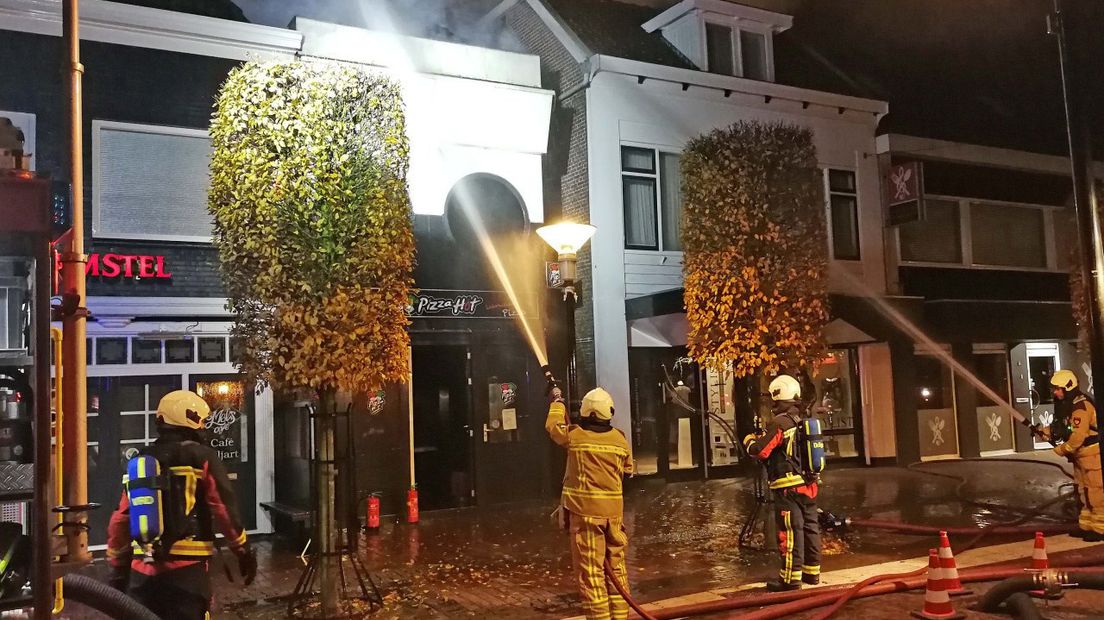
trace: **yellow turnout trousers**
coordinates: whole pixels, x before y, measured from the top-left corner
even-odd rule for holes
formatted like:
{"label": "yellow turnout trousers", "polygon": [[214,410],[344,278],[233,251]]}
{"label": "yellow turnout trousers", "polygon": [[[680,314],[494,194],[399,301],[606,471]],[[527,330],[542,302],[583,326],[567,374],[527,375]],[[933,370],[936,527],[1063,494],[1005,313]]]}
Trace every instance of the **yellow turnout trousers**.
{"label": "yellow turnout trousers", "polygon": [[615,587],[605,575],[604,563],[608,559],[621,583],[628,592],[628,584],[625,560],[628,538],[621,518],[596,518],[570,514],[570,530],[572,541],[572,556],[586,620],[625,620],[628,616],[629,608],[627,602],[618,593]]}

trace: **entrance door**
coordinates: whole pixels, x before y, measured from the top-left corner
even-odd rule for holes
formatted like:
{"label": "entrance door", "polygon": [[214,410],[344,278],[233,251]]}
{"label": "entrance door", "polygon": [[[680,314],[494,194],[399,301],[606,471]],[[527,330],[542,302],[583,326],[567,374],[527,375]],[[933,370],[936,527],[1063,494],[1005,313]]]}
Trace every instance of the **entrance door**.
{"label": "entrance door", "polygon": [[862,418],[857,386],[858,373],[855,352],[851,349],[830,349],[823,359],[818,371],[812,379],[816,389],[812,406],[822,422],[826,452],[828,458],[860,458],[863,445],[861,432]]}
{"label": "entrance door", "polygon": [[476,462],[476,500],[482,505],[538,498],[549,484],[547,462],[552,445],[543,427],[547,411],[543,376],[531,351],[518,340],[490,340],[477,340],[473,346],[472,363],[473,428]]}
{"label": "entrance door", "polygon": [[416,346],[412,347],[413,363],[414,458],[420,506],[428,510],[459,507],[471,504],[473,499],[471,436],[472,429],[469,384],[469,363],[467,346]]}
{"label": "entrance door", "polygon": [[211,408],[211,415],[206,424],[206,440],[217,453],[227,469],[237,500],[240,514],[247,529],[256,528],[257,487],[255,442],[251,440],[255,437],[254,394],[243,382],[239,374],[191,374],[189,378],[189,388],[203,398]]}
{"label": "entrance door", "polygon": [[[1031,422],[1048,428],[1053,421],[1055,412],[1053,395],[1050,386],[1050,379],[1054,372],[1061,368],[1059,349],[1057,344],[1027,344],[1027,350],[1028,370],[1027,377],[1031,411]],[[1035,436],[1033,440],[1035,449],[1043,449],[1051,447],[1049,443]]]}

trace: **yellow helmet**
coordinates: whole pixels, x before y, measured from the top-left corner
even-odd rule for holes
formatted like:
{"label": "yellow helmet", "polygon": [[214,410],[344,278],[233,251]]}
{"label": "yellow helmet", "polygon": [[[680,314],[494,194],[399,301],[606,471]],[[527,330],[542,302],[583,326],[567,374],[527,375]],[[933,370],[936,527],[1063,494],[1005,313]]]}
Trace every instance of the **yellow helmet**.
{"label": "yellow helmet", "polygon": [[801,385],[796,379],[789,375],[782,374],[776,377],[769,385],[768,391],[774,401],[789,401],[798,399],[801,395]]}
{"label": "yellow helmet", "polygon": [[1068,391],[1078,388],[1078,381],[1076,376],[1072,371],[1065,369],[1060,369],[1053,373],[1050,379],[1050,386]]}
{"label": "yellow helmet", "polygon": [[159,422],[169,425],[193,429],[202,429],[211,412],[209,405],[197,394],[188,390],[176,390],[165,395],[159,403],[157,411],[157,418]]}
{"label": "yellow helmet", "polygon": [[581,417],[585,418],[592,415],[599,420],[603,420],[607,421],[611,419],[614,413],[614,405],[612,397],[602,388],[595,388],[587,393],[583,398],[580,413]]}

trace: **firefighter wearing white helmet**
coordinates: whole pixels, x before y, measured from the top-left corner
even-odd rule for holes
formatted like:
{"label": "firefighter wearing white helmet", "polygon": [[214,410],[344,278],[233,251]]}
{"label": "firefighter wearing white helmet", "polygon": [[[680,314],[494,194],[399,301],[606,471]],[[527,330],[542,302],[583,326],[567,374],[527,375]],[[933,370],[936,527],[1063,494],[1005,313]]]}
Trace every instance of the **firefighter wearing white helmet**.
{"label": "firefighter wearing white helmet", "polygon": [[202,434],[211,410],[207,402],[196,393],[177,389],[160,399],[157,411],[158,438],[154,444],[142,450],[141,459],[154,458],[165,480],[158,479],[156,488],[163,489],[164,506],[158,509],[157,520],[163,527],[151,556],[134,558],[135,539],[130,524],[130,511],[140,514],[153,502],[142,502],[148,495],[139,497],[132,505],[130,492],[136,487],[148,489],[149,478],[132,479],[124,477],[124,488],[118,507],[111,516],[108,526],[107,559],[113,570],[110,582],[113,587],[125,591],[161,618],[199,619],[210,618],[211,591],[208,562],[215,553],[215,532],[221,533],[230,549],[237,558],[244,585],[249,585],[257,573],[256,559],[250,547],[225,465]]}
{"label": "firefighter wearing white helmet", "polygon": [[1076,375],[1069,370],[1061,369],[1052,374],[1050,381],[1056,407],[1055,423],[1048,429],[1032,428],[1049,440],[1062,441],[1053,449],[1056,453],[1067,458],[1074,465],[1074,475],[1079,494],[1080,510],[1078,522],[1079,530],[1075,535],[1090,541],[1104,541],[1104,476],[1101,468],[1099,434],[1096,424],[1096,410],[1093,401],[1080,390]]}
{"label": "firefighter wearing white helmet", "polygon": [[600,387],[590,391],[582,399],[579,424],[569,424],[561,391],[558,386],[551,389],[551,400],[545,426],[553,442],[567,449],[568,455],[561,499],[562,524],[570,530],[573,564],[586,618],[590,620],[627,619],[629,606],[604,574],[604,564],[608,560],[626,591],[628,583],[624,559],[629,539],[623,523],[622,476],[632,475],[633,467],[629,444],[624,434],[611,423],[615,411],[612,397]]}
{"label": "firefighter wearing white helmet", "polygon": [[811,585],[819,585],[821,544],[817,505],[818,483],[816,479],[806,479],[798,452],[798,435],[803,416],[800,383],[792,376],[783,374],[776,377],[767,387],[773,402],[773,416],[762,432],[745,436],[743,444],[751,457],[764,462],[772,495],[778,534],[777,544],[781,563],[778,579],[767,582],[768,591],[785,591],[801,589],[803,583]]}

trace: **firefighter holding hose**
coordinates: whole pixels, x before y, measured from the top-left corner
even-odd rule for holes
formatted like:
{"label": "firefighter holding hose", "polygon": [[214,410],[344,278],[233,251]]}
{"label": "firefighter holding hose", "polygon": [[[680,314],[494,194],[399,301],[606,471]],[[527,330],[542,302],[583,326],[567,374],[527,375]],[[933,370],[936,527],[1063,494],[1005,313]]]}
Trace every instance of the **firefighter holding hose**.
{"label": "firefighter holding hose", "polygon": [[1099,437],[1096,421],[1096,410],[1093,401],[1080,390],[1076,374],[1063,368],[1052,375],[1050,381],[1056,405],[1068,409],[1068,416],[1056,416],[1056,424],[1050,429],[1035,429],[1037,433],[1051,441],[1064,440],[1053,449],[1056,453],[1067,458],[1072,464],[1081,507],[1078,520],[1079,532],[1074,535],[1092,542],[1104,541],[1104,477],[1101,467]]}
{"label": "firefighter holding hose", "polygon": [[[773,497],[778,536],[777,544],[781,560],[780,578],[767,582],[767,589],[771,591],[788,591],[801,589],[802,584],[817,585],[820,580],[821,540],[816,500],[818,493],[817,475],[823,467],[823,442],[816,425],[815,436],[807,433],[801,401],[801,385],[790,375],[779,375],[768,386],[774,405],[772,409],[773,417],[762,432],[745,436],[743,443],[749,455],[765,463],[770,489]],[[819,443],[820,455],[811,457],[818,463],[805,464],[812,453],[805,444]]]}
{"label": "firefighter holding hose", "polygon": [[614,409],[613,399],[605,390],[598,388],[587,393],[582,400],[579,425],[569,424],[561,390],[549,376],[551,400],[545,426],[552,440],[569,451],[560,506],[562,523],[571,533],[572,559],[587,620],[622,620],[628,617],[629,606],[603,572],[607,561],[627,592],[627,573],[624,560],[629,539],[623,521],[622,477],[634,470],[626,435],[611,425]]}

